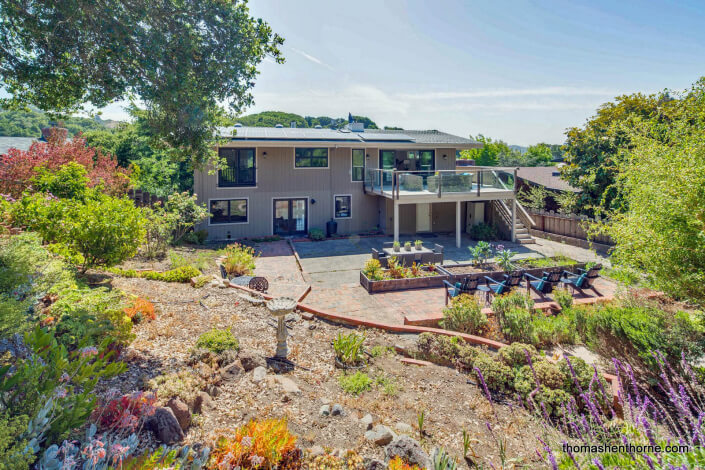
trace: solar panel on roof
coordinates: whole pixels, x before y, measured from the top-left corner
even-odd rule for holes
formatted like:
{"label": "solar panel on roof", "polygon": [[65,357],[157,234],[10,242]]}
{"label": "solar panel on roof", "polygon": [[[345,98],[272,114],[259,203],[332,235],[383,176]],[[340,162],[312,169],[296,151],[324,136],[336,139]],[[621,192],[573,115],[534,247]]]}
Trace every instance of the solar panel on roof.
{"label": "solar panel on roof", "polygon": [[403,134],[379,133],[369,132],[365,132],[358,135],[365,141],[392,141],[399,142],[403,141],[410,142],[414,142],[413,138],[407,135]]}

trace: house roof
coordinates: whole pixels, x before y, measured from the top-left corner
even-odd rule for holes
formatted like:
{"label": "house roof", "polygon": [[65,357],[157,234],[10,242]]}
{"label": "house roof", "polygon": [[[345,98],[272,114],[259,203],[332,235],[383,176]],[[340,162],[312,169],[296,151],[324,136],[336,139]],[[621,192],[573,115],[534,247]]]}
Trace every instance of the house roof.
{"label": "house roof", "polygon": [[543,186],[549,189],[564,191],[580,192],[580,190],[571,186],[564,180],[560,178],[559,168],[555,166],[550,166],[546,167],[519,167],[517,173],[517,177],[525,180],[531,183]]}
{"label": "house roof", "polygon": [[237,126],[233,127],[219,128],[220,137],[229,138],[233,141],[242,141],[246,140],[279,142],[288,141],[307,142],[333,142],[423,144],[473,146],[481,146],[481,144],[473,140],[434,130],[392,130],[368,129],[358,132],[347,129],[328,129],[276,127],[254,127]]}

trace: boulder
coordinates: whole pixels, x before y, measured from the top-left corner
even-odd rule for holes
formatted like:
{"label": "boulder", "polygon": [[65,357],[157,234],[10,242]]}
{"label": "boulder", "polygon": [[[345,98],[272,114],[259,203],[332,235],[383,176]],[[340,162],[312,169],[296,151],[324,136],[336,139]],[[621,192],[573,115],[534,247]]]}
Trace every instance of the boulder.
{"label": "boulder", "polygon": [[378,425],[373,428],[375,429],[365,432],[365,438],[373,442],[378,445],[383,446],[389,444],[394,439],[394,435],[390,429],[382,425]]}
{"label": "boulder", "polygon": [[368,413],[359,420],[360,424],[362,425],[365,430],[369,430],[372,428],[373,424],[373,419],[372,415]]}
{"label": "boulder", "polygon": [[266,367],[267,364],[265,359],[261,356],[254,354],[250,354],[246,355],[241,355],[240,360],[243,369],[247,372],[251,371],[257,367]]}
{"label": "boulder", "polygon": [[322,416],[329,416],[331,412],[331,410],[330,405],[326,404],[324,405],[322,405],[319,410],[319,415]]}
{"label": "boulder", "polygon": [[257,383],[263,381],[267,374],[267,371],[265,367],[259,366],[253,370],[253,375],[252,380]]}
{"label": "boulder", "polygon": [[187,430],[191,423],[191,414],[187,405],[177,397],[173,397],[168,401],[166,406],[171,409],[179,424],[182,430],[185,431]]}
{"label": "boulder", "polygon": [[339,416],[343,415],[343,407],[339,404],[334,404],[331,410],[332,417],[333,416]]}
{"label": "boulder", "polygon": [[233,362],[220,369],[220,374],[223,381],[228,382],[239,380],[244,372],[242,368],[235,362]]}
{"label": "boulder", "polygon": [[178,421],[171,409],[164,407],[158,407],[153,415],[148,418],[145,422],[145,428],[151,431],[159,441],[165,444],[170,445],[180,442],[184,439],[184,434]]}
{"label": "boulder", "polygon": [[431,463],[428,455],[417,441],[407,436],[399,436],[386,446],[385,451],[385,456],[388,461],[398,456],[411,465],[416,465],[422,468],[430,468]]}
{"label": "boulder", "polygon": [[383,462],[377,459],[371,459],[365,463],[365,470],[385,470],[387,469],[387,465]]}
{"label": "boulder", "polygon": [[211,397],[208,393],[201,391],[196,397],[194,401],[193,411],[200,414],[209,409],[213,407],[213,401]]}

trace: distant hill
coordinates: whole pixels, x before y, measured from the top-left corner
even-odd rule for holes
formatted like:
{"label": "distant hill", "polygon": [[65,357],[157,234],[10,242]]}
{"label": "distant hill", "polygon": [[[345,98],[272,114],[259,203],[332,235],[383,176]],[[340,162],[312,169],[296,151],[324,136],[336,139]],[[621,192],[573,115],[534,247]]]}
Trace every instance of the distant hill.
{"label": "distant hill", "polygon": [[[259,113],[236,117],[235,122],[241,123],[243,126],[258,127],[273,127],[280,124],[286,127],[290,127],[291,123],[295,122],[297,127],[304,128],[312,128],[319,125],[325,128],[337,129],[345,126],[348,122],[348,118],[333,118],[326,116],[320,116],[316,117],[310,116],[302,116],[297,114],[278,111],[267,111]],[[364,116],[353,116],[354,121],[364,123],[366,128],[373,129],[378,129],[376,123],[369,118]]]}
{"label": "distant hill", "polygon": [[0,136],[23,137],[28,137],[37,138],[41,137],[41,128],[47,127],[53,122],[57,123],[63,127],[67,128],[70,134],[72,135],[89,130],[102,129],[114,125],[115,121],[104,121],[97,117],[95,119],[80,117],[70,117],[66,119],[56,121],[51,119],[44,113],[36,109],[32,109],[28,111],[20,111],[0,109]]}
{"label": "distant hill", "polygon": [[518,152],[521,154],[523,154],[527,151],[528,147],[526,147],[518,145],[509,145],[509,148]]}

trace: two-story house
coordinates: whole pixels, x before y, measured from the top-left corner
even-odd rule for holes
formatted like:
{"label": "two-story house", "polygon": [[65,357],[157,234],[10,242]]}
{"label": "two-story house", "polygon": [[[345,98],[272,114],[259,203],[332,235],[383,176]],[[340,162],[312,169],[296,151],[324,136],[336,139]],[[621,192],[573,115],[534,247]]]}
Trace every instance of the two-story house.
{"label": "two-story house", "polygon": [[[488,201],[500,201],[507,227],[515,217],[513,169],[466,167],[456,170],[456,153],[460,150],[480,147],[482,143],[434,130],[421,131],[364,129],[361,124],[354,123],[341,130],[320,128],[246,127],[223,128],[220,135],[229,141],[218,149],[227,165],[216,172],[196,171],[194,181],[194,189],[202,203],[206,203],[212,216],[202,225],[209,232],[209,240],[223,240],[271,235],[292,236],[305,234],[312,228],[325,229],[326,221],[336,220],[338,233],[351,234],[378,229],[395,236],[431,232],[455,232],[459,246],[461,236],[471,225],[485,221]],[[507,236],[514,238],[516,230],[508,229]]]}

